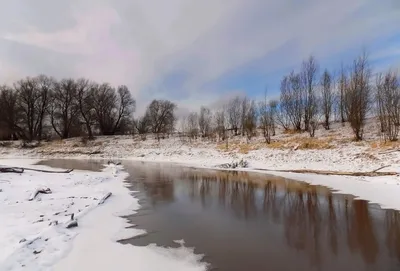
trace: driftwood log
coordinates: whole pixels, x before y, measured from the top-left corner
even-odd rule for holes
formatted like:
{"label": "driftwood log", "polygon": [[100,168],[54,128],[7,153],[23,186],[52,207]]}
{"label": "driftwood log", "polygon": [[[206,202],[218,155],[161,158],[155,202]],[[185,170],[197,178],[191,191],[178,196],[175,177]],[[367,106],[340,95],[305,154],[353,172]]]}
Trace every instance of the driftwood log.
{"label": "driftwood log", "polygon": [[69,173],[73,171],[73,169],[61,170],[44,170],[40,169],[28,168],[23,167],[22,169],[32,171],[47,173]]}
{"label": "driftwood log", "polygon": [[0,172],[3,173],[23,173],[24,171],[24,169],[23,168],[11,167],[0,167]]}
{"label": "driftwood log", "polygon": [[30,168],[22,167],[8,167],[0,166],[0,173],[23,173],[25,170],[32,171],[47,173],[69,173],[73,171],[73,169],[63,170],[47,170]]}

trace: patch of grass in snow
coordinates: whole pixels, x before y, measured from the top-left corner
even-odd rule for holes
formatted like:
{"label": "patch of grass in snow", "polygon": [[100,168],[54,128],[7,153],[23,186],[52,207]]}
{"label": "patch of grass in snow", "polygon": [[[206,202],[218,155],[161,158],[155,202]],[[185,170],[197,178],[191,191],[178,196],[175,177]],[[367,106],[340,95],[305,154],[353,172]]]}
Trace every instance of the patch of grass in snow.
{"label": "patch of grass in snow", "polygon": [[301,149],[309,149],[318,150],[327,149],[331,149],[335,148],[335,137],[313,138],[297,136],[294,137],[276,140],[272,141],[269,145],[263,142],[243,143],[238,142],[222,143],[217,145],[217,149],[220,151],[227,152],[237,151],[239,153],[243,154],[247,154],[252,151],[261,149],[265,148],[282,149],[294,149],[292,148]]}
{"label": "patch of grass in snow", "polygon": [[396,141],[385,141],[387,142],[380,140],[376,140],[374,141],[368,142],[370,149],[374,150],[379,149],[385,150],[390,149],[394,149],[399,147],[400,146],[400,142]]}
{"label": "patch of grass in snow", "polygon": [[300,134],[304,131],[293,129],[286,129],[288,130],[283,130],[283,131],[282,133],[286,135],[289,135]]}
{"label": "patch of grass in snow", "polygon": [[334,137],[314,138],[305,137],[301,137],[297,136],[298,137],[294,137],[286,139],[275,141],[268,145],[268,147],[272,148],[283,149],[294,149],[292,148],[301,149],[318,149],[316,150],[325,149],[332,149],[336,146],[332,143],[335,141]]}
{"label": "patch of grass in snow", "polygon": [[266,147],[266,144],[260,143],[247,143],[233,142],[226,144],[226,142],[217,145],[217,149],[221,151],[228,152],[237,151],[238,153],[245,154],[249,153],[250,151],[257,150],[261,148]]}

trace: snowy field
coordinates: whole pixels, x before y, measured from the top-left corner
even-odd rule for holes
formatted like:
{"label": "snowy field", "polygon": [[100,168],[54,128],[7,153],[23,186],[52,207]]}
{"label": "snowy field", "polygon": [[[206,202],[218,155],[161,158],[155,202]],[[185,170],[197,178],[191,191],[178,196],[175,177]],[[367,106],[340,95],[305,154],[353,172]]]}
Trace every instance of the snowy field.
{"label": "snowy field", "polygon": [[[205,265],[199,263],[201,256],[194,255],[191,249],[182,246],[176,249],[169,249],[154,246],[140,247],[118,244],[116,240],[143,234],[143,230],[131,228],[127,229],[128,224],[120,215],[132,213],[139,208],[137,200],[130,195],[129,189],[124,186],[124,179],[127,175],[122,168],[114,166],[108,166],[101,172],[74,171],[70,173],[47,173],[27,171],[21,174],[11,173],[0,173],[0,270],[130,270],[134,269],[139,270],[205,270]],[[26,166],[42,169],[50,169],[43,166],[36,166],[30,165],[36,161],[23,159],[18,160],[0,159],[0,166]],[[43,188],[49,188],[52,192],[48,194],[39,194],[33,199],[34,191]],[[71,221],[71,214],[74,214],[74,220],[78,222],[78,227],[66,228]],[[102,199],[111,191],[112,195],[101,204]]]}

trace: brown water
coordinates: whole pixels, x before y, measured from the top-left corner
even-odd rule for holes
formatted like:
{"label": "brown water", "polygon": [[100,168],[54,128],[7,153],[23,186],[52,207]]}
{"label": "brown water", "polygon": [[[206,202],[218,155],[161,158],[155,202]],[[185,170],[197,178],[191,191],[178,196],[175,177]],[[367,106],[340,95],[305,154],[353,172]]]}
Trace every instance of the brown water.
{"label": "brown water", "polygon": [[[166,164],[125,162],[124,165],[130,174],[129,181],[132,185],[132,189],[140,192],[136,194],[142,207],[138,213],[129,217],[130,222],[148,231],[147,235],[125,240],[120,242],[143,246],[153,243],[162,246],[177,246],[172,240],[184,239],[186,246],[195,247],[195,252],[206,255],[204,260],[210,263],[211,270],[277,270],[298,270],[345,271],[370,270],[389,271],[400,270],[400,213],[393,210],[383,210],[362,200],[355,200],[349,195],[333,194],[328,188],[261,174],[252,173],[204,170],[180,167]],[[58,165],[58,167],[71,167]]]}
{"label": "brown water", "polygon": [[70,169],[81,170],[85,170],[94,171],[98,172],[102,170],[107,161],[91,160],[86,160],[66,159],[52,159],[48,160],[43,160],[38,162],[37,165],[44,165],[56,168]]}

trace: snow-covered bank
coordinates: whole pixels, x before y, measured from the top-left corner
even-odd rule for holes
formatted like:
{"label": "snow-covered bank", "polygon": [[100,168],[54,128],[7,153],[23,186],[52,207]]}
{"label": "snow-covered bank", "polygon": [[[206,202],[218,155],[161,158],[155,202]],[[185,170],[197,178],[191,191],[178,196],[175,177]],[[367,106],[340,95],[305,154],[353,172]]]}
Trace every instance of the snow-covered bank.
{"label": "snow-covered bank", "polygon": [[[144,141],[137,137],[127,136],[114,136],[98,137],[95,141],[83,142],[79,137],[60,141],[44,142],[35,148],[21,148],[18,141],[0,148],[0,158],[22,158],[26,157],[39,158],[50,158],[107,159],[120,159],[136,161],[177,163],[182,165],[207,168],[212,168],[218,165],[244,159],[250,164],[246,170],[261,169],[277,170],[284,169],[302,169],[344,171],[373,171],[385,165],[384,171],[400,172],[400,143],[396,142],[383,144],[375,133],[371,132],[366,135],[366,141],[360,142],[351,141],[351,132],[348,127],[340,127],[328,131],[320,130],[315,139],[309,140],[307,133],[291,135],[280,134],[275,137],[271,146],[264,143],[262,138],[255,138],[248,142],[242,138],[230,138],[228,144],[199,139],[191,142],[186,139],[175,137],[164,139],[159,142],[149,137]],[[399,182],[399,176],[366,178],[361,177],[355,178],[314,176],[310,175],[288,174],[297,179],[303,179],[314,184],[326,185],[342,192],[351,194],[393,208],[400,209],[400,203],[393,202],[392,197],[386,197],[387,193],[365,193],[370,190],[377,189],[372,186],[378,186],[383,189],[388,189]],[[353,181],[360,184],[355,190],[348,183]],[[396,191],[395,188],[388,193],[392,195],[391,191]],[[372,128],[368,131],[377,130]],[[284,173],[274,173],[280,175]]]}
{"label": "snow-covered bank", "polygon": [[[198,262],[202,257],[194,255],[190,249],[183,247],[179,249],[166,249],[153,246],[143,247],[126,246],[115,242],[121,237],[131,237],[144,232],[139,229],[126,229],[127,223],[120,215],[130,213],[139,208],[137,200],[130,195],[129,189],[125,187],[123,182],[128,173],[107,166],[102,172],[74,171],[68,174],[54,173],[50,174],[28,171],[21,174],[7,173],[0,173],[0,222],[0,270],[113,270],[131,270],[133,266],[139,270],[160,270],[160,265],[165,270],[205,270],[205,265]],[[24,166],[32,164],[34,160],[8,160],[0,160],[0,165],[15,166]],[[32,192],[39,187],[47,187],[51,189],[51,194],[40,195],[32,201],[28,200]],[[70,219],[72,212],[80,225],[76,228],[67,229],[66,224]],[[113,194],[104,204],[99,205],[101,199],[109,192]],[[44,166],[33,166],[39,168]]]}
{"label": "snow-covered bank", "polygon": [[330,130],[319,129],[315,138],[310,139],[307,133],[287,134],[280,130],[274,138],[271,144],[266,144],[264,139],[259,136],[249,140],[239,136],[229,138],[228,142],[205,139],[190,140],[186,137],[173,136],[157,141],[150,134],[144,142],[139,136],[99,136],[93,141],[87,141],[80,138],[74,138],[41,143],[33,148],[21,147],[23,142],[0,142],[0,158],[75,158],[126,159],[133,160],[183,163],[199,166],[213,166],[242,159],[247,160],[252,168],[285,169],[310,169],[344,171],[371,171],[383,166],[391,166],[384,170],[394,170],[400,167],[400,148],[400,142],[383,142],[376,131],[376,123],[371,123],[365,130],[365,140],[360,142],[354,142],[351,129],[348,125],[344,127],[335,123]]}

